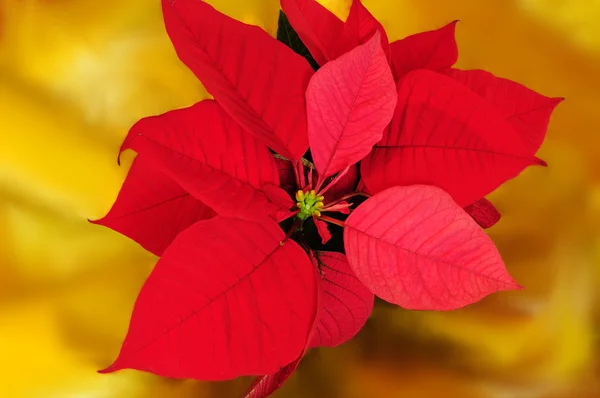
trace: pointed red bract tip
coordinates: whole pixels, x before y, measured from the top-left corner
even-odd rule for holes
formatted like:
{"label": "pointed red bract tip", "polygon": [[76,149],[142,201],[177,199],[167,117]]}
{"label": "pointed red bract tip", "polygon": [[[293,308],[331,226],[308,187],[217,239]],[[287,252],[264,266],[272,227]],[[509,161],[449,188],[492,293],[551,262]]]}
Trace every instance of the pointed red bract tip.
{"label": "pointed red bract tip", "polygon": [[542,159],[535,157],[535,164],[544,167],[548,167],[548,163]]}
{"label": "pointed red bract tip", "polygon": [[121,370],[125,369],[125,368],[118,365],[118,358],[113,364],[106,368],[105,369],[97,370],[97,373],[102,374],[107,374],[115,372]]}

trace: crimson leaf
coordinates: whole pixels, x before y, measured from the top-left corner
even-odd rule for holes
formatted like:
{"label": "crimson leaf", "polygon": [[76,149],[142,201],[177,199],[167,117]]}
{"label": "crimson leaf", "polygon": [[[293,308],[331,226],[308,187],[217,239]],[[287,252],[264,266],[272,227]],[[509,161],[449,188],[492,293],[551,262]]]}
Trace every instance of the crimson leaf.
{"label": "crimson leaf", "polygon": [[408,73],[398,84],[398,105],[390,127],[368,157],[361,164],[361,174],[365,184],[374,194],[390,187],[400,185],[425,184],[438,186],[449,192],[460,206],[468,206],[491,192],[507,180],[517,176],[528,165],[546,165],[543,161],[533,157],[514,128],[487,102],[464,86],[445,76],[428,70],[417,70]]}
{"label": "crimson leaf", "polygon": [[225,380],[244,375],[271,374],[294,361],[303,351],[315,320],[318,295],[318,276],[314,267],[299,245],[285,237],[279,226],[269,219],[253,222],[218,216],[210,220],[198,222],[179,235],[158,262],[142,289],[135,305],[128,332],[117,360],[102,373],[128,368],[151,372],[166,377],[211,380]]}
{"label": "crimson leaf", "polygon": [[132,127],[121,149],[131,148],[146,157],[194,196],[211,207],[220,215],[233,216],[248,219],[255,219],[270,215],[281,209],[281,205],[273,202],[274,192],[278,190],[285,194],[279,187],[278,171],[272,156],[264,145],[245,133],[241,127],[223,111],[215,101],[207,100],[188,108],[168,112],[162,115],[142,119]]}
{"label": "crimson leaf", "polygon": [[135,158],[116,200],[111,209],[105,217],[91,222],[108,227],[130,238],[155,255],[160,256],[180,232],[192,225],[197,221],[211,218],[217,215],[212,209],[193,197],[170,178],[160,171],[153,167],[152,163],[140,155]]}
{"label": "crimson leaf", "polygon": [[256,26],[246,25],[219,12],[201,0],[162,0],[164,18],[167,31],[179,57],[201,81],[206,88],[231,116],[249,132],[279,153],[293,160],[298,160],[307,150],[305,99],[304,94],[313,71],[303,58]]}

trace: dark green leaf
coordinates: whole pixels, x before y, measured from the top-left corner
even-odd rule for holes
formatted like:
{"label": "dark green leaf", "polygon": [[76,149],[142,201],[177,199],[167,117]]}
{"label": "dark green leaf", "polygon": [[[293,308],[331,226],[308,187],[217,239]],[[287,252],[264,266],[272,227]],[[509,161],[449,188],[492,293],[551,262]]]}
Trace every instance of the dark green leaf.
{"label": "dark green leaf", "polygon": [[319,69],[319,66],[312,56],[291,25],[283,11],[280,11],[279,21],[277,35],[277,39],[292,49],[292,50],[306,59],[315,71]]}

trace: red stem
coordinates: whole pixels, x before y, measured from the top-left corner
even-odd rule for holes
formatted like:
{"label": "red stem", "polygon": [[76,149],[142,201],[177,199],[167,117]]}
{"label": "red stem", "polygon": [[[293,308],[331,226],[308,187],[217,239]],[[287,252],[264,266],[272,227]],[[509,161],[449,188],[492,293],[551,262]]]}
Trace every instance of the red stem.
{"label": "red stem", "polygon": [[294,164],[294,171],[296,178],[296,182],[298,186],[298,189],[302,189],[305,187],[306,183],[304,173],[304,167],[301,161],[299,161]]}
{"label": "red stem", "polygon": [[342,221],[326,216],[322,215],[318,218],[320,219],[327,222],[331,223],[343,228],[345,225],[346,224]]}
{"label": "red stem", "polygon": [[368,198],[372,196],[362,192],[354,192],[350,194],[348,194],[332,202],[328,202],[325,206],[326,207],[330,207],[338,203],[352,198],[358,196],[362,196]]}

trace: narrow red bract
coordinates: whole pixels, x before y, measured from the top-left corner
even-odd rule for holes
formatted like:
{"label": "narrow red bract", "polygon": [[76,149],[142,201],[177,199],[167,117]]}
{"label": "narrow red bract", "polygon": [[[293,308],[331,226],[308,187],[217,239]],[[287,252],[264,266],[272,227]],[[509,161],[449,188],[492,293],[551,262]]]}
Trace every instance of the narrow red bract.
{"label": "narrow red bract", "polygon": [[[202,0],[162,0],[166,29],[180,58],[196,75],[215,99],[141,120],[131,128],[120,150],[133,149],[138,153],[112,209],[98,223],[125,234],[161,258],[142,289],[134,307],[129,330],[116,361],[103,372],[132,368],[174,378],[224,380],[246,375],[258,375],[245,397],[264,398],[278,389],[292,375],[309,348],[340,345],[359,333],[373,309],[374,295],[408,309],[447,311],[463,307],[498,291],[521,288],[508,274],[498,251],[483,230],[499,221],[500,213],[483,197],[530,165],[546,163],[534,156],[545,137],[550,116],[561,99],[545,97],[519,84],[484,71],[452,69],[459,55],[454,35],[456,22],[388,44],[386,32],[360,0],[353,0],[345,23],[314,0],[280,0],[287,18],[321,68],[315,74],[306,60],[256,26],[246,25],[221,14]],[[347,253],[327,252],[309,234],[320,234],[321,243]],[[317,231],[303,224],[314,221]]]}
{"label": "narrow red bract", "polygon": [[393,187],[374,196],[361,205],[347,220],[344,232],[345,247],[349,262],[358,279],[383,299],[407,309],[452,310],[471,304],[494,292],[519,288],[507,272],[499,253],[490,239],[464,210],[458,206],[447,193],[437,187],[416,185],[408,187]]}
{"label": "narrow red bract", "polygon": [[117,198],[109,213],[102,218],[91,222],[108,227],[134,240],[147,250],[158,256],[162,255],[164,251],[172,242],[179,233],[198,221],[213,218],[216,214],[212,209],[196,199],[170,178],[160,171],[153,167],[153,163],[142,156],[137,156],[134,160]]}
{"label": "narrow red bract", "polygon": [[316,217],[313,217],[313,220],[317,229],[318,233],[321,238],[322,242],[322,244],[326,244],[332,237],[332,236],[328,228],[327,223],[321,220]]}
{"label": "narrow red bract", "polygon": [[[313,72],[309,64],[300,56],[291,51],[283,44],[273,39],[259,27],[247,25],[226,16],[201,0],[162,0],[164,18],[167,31],[180,59],[190,68],[214,97],[241,126],[285,157],[297,160],[307,151],[308,144],[305,132],[306,121],[304,93]],[[215,32],[228,32],[222,36]],[[239,67],[246,64],[252,67]]]}
{"label": "narrow red bract", "polygon": [[373,144],[380,140],[383,130],[392,118],[396,101],[396,95],[393,78],[381,47],[379,33],[375,33],[371,40],[321,68],[312,78],[306,94],[308,114],[308,135],[314,161],[321,180],[356,163],[369,153]]}
{"label": "narrow red bract", "polygon": [[224,380],[239,376],[273,373],[296,359],[303,350],[315,319],[318,289],[316,272],[309,259],[296,243],[286,239],[278,225],[271,221],[252,222],[218,216],[210,220],[199,222],[180,234],[160,259],[141,291],[134,309],[129,330],[118,359],[105,372],[128,368],[150,371],[161,376],[210,380]]}

